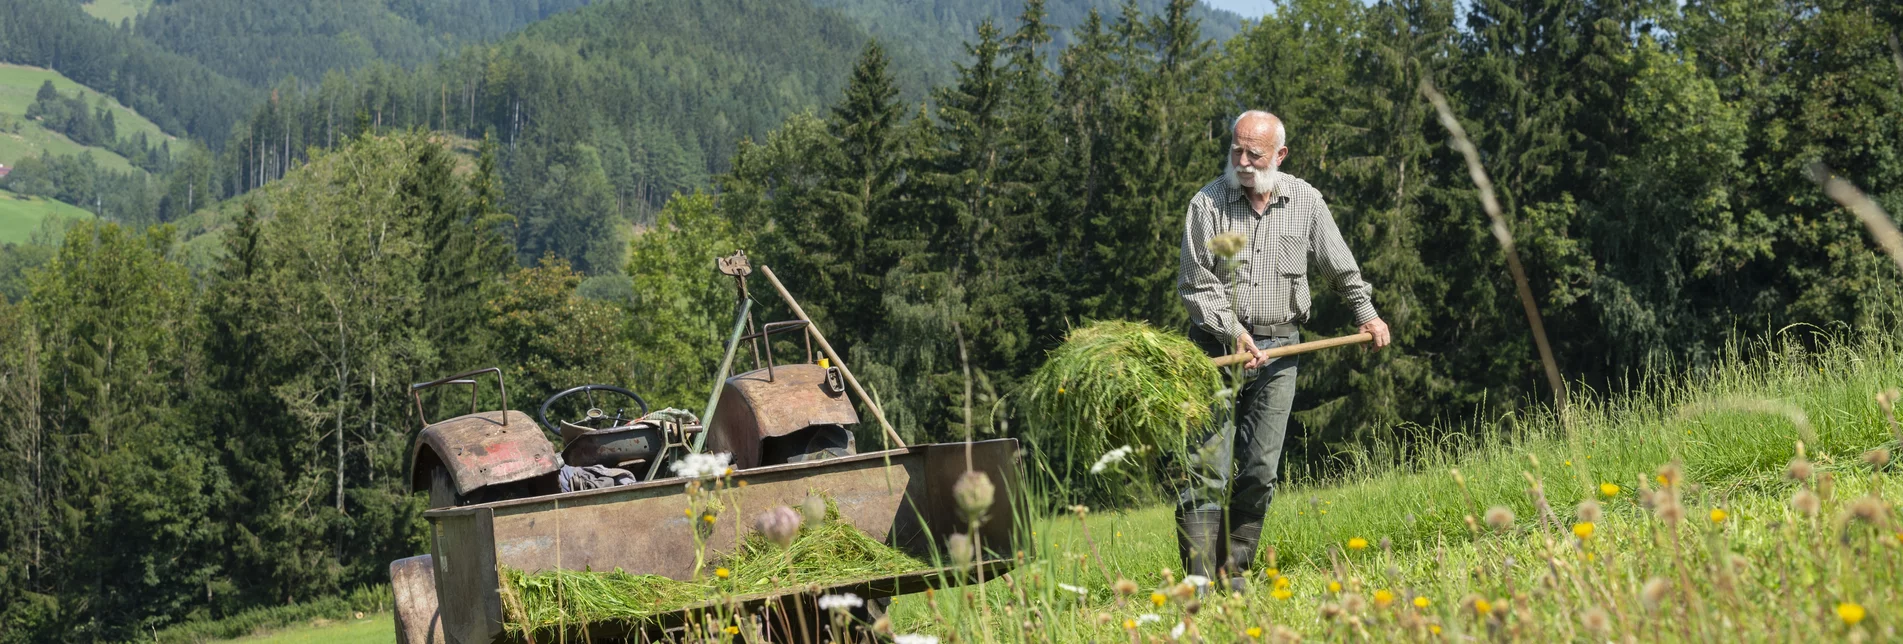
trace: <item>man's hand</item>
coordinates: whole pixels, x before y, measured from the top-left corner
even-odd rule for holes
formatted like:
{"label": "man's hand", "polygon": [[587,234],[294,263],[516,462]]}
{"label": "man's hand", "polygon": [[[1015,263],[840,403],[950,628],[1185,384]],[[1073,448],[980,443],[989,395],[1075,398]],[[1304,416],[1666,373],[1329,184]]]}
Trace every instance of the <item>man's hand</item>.
{"label": "man's hand", "polygon": [[1247,334],[1237,335],[1235,353],[1247,353],[1254,356],[1244,365],[1245,369],[1257,369],[1271,360],[1266,356],[1264,351],[1258,348],[1251,336]]}
{"label": "man's hand", "polygon": [[1359,331],[1373,335],[1373,347],[1376,351],[1389,345],[1391,341],[1389,326],[1379,317],[1359,326]]}

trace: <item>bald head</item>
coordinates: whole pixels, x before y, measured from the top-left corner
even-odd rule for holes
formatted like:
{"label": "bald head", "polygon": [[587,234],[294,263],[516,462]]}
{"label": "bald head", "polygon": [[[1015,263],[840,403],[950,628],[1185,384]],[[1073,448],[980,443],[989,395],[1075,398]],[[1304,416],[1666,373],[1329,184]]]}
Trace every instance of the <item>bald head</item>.
{"label": "bald head", "polygon": [[1238,115],[1232,127],[1232,143],[1228,155],[1225,176],[1231,188],[1246,188],[1257,195],[1264,196],[1273,194],[1280,180],[1279,165],[1287,157],[1286,134],[1282,121],[1271,113],[1259,110],[1250,110]]}
{"label": "bald head", "polygon": [[1285,128],[1280,118],[1270,112],[1259,110],[1248,110],[1237,116],[1231,129],[1235,140],[1239,142],[1246,138],[1264,145],[1267,150],[1274,150],[1285,146],[1287,142]]}

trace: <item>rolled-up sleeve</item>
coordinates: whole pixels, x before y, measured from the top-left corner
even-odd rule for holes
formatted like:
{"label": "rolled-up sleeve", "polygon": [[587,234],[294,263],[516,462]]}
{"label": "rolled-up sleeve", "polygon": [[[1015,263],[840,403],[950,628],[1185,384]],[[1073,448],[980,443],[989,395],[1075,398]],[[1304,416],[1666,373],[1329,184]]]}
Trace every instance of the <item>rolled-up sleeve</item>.
{"label": "rolled-up sleeve", "polygon": [[1180,255],[1177,291],[1192,323],[1215,336],[1231,340],[1249,332],[1239,321],[1225,292],[1223,282],[1215,273],[1214,258],[1207,246],[1213,233],[1217,207],[1206,194],[1198,193],[1191,201],[1186,213],[1183,242]]}
{"label": "rolled-up sleeve", "polygon": [[1372,301],[1372,288],[1363,278],[1357,262],[1345,242],[1326,205],[1322,204],[1311,227],[1310,251],[1312,263],[1321,269],[1320,273],[1332,287],[1352,307],[1357,327],[1379,317]]}

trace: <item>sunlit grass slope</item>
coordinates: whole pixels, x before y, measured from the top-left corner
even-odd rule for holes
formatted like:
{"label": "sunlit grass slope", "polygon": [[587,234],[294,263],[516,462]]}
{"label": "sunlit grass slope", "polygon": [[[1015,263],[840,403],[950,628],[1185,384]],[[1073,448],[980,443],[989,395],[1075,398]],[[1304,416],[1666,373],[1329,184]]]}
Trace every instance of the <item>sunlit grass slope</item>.
{"label": "sunlit grass slope", "polygon": [[[19,132],[0,131],[0,164],[15,165],[19,159],[50,151],[58,155],[75,154],[90,149],[101,166],[115,171],[128,172],[134,168],[126,159],[107,149],[80,145],[63,135],[46,129],[37,122],[25,120],[24,116],[42,84],[50,79],[58,91],[69,96],[78,88],[84,93],[89,105],[96,106],[102,95],[71,80],[55,71],[37,67],[0,63],[0,113],[18,125]],[[134,111],[108,98],[117,131],[121,139],[143,131],[153,144],[170,139],[160,128]]]}

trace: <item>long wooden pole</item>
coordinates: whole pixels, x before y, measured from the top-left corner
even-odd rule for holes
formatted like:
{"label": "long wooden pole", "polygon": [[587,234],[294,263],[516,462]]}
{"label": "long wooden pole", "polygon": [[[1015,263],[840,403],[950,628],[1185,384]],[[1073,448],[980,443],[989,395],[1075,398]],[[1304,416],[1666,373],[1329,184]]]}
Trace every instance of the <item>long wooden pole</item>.
{"label": "long wooden pole", "polygon": [[[1263,351],[1266,357],[1276,358],[1310,352],[1323,349],[1370,342],[1374,339],[1371,333],[1363,333],[1277,347]],[[1255,356],[1248,353],[1239,353],[1211,359],[1217,368],[1246,363]]]}
{"label": "long wooden pole", "polygon": [[810,318],[769,267],[761,265],[761,271],[786,303],[798,319],[806,321],[808,330],[832,364],[838,367],[847,383],[854,393],[872,413],[881,426],[887,438],[898,447],[905,447],[905,443],[899,436],[884,416],[881,408],[864,390],[846,364],[836,353],[819,328]]}

